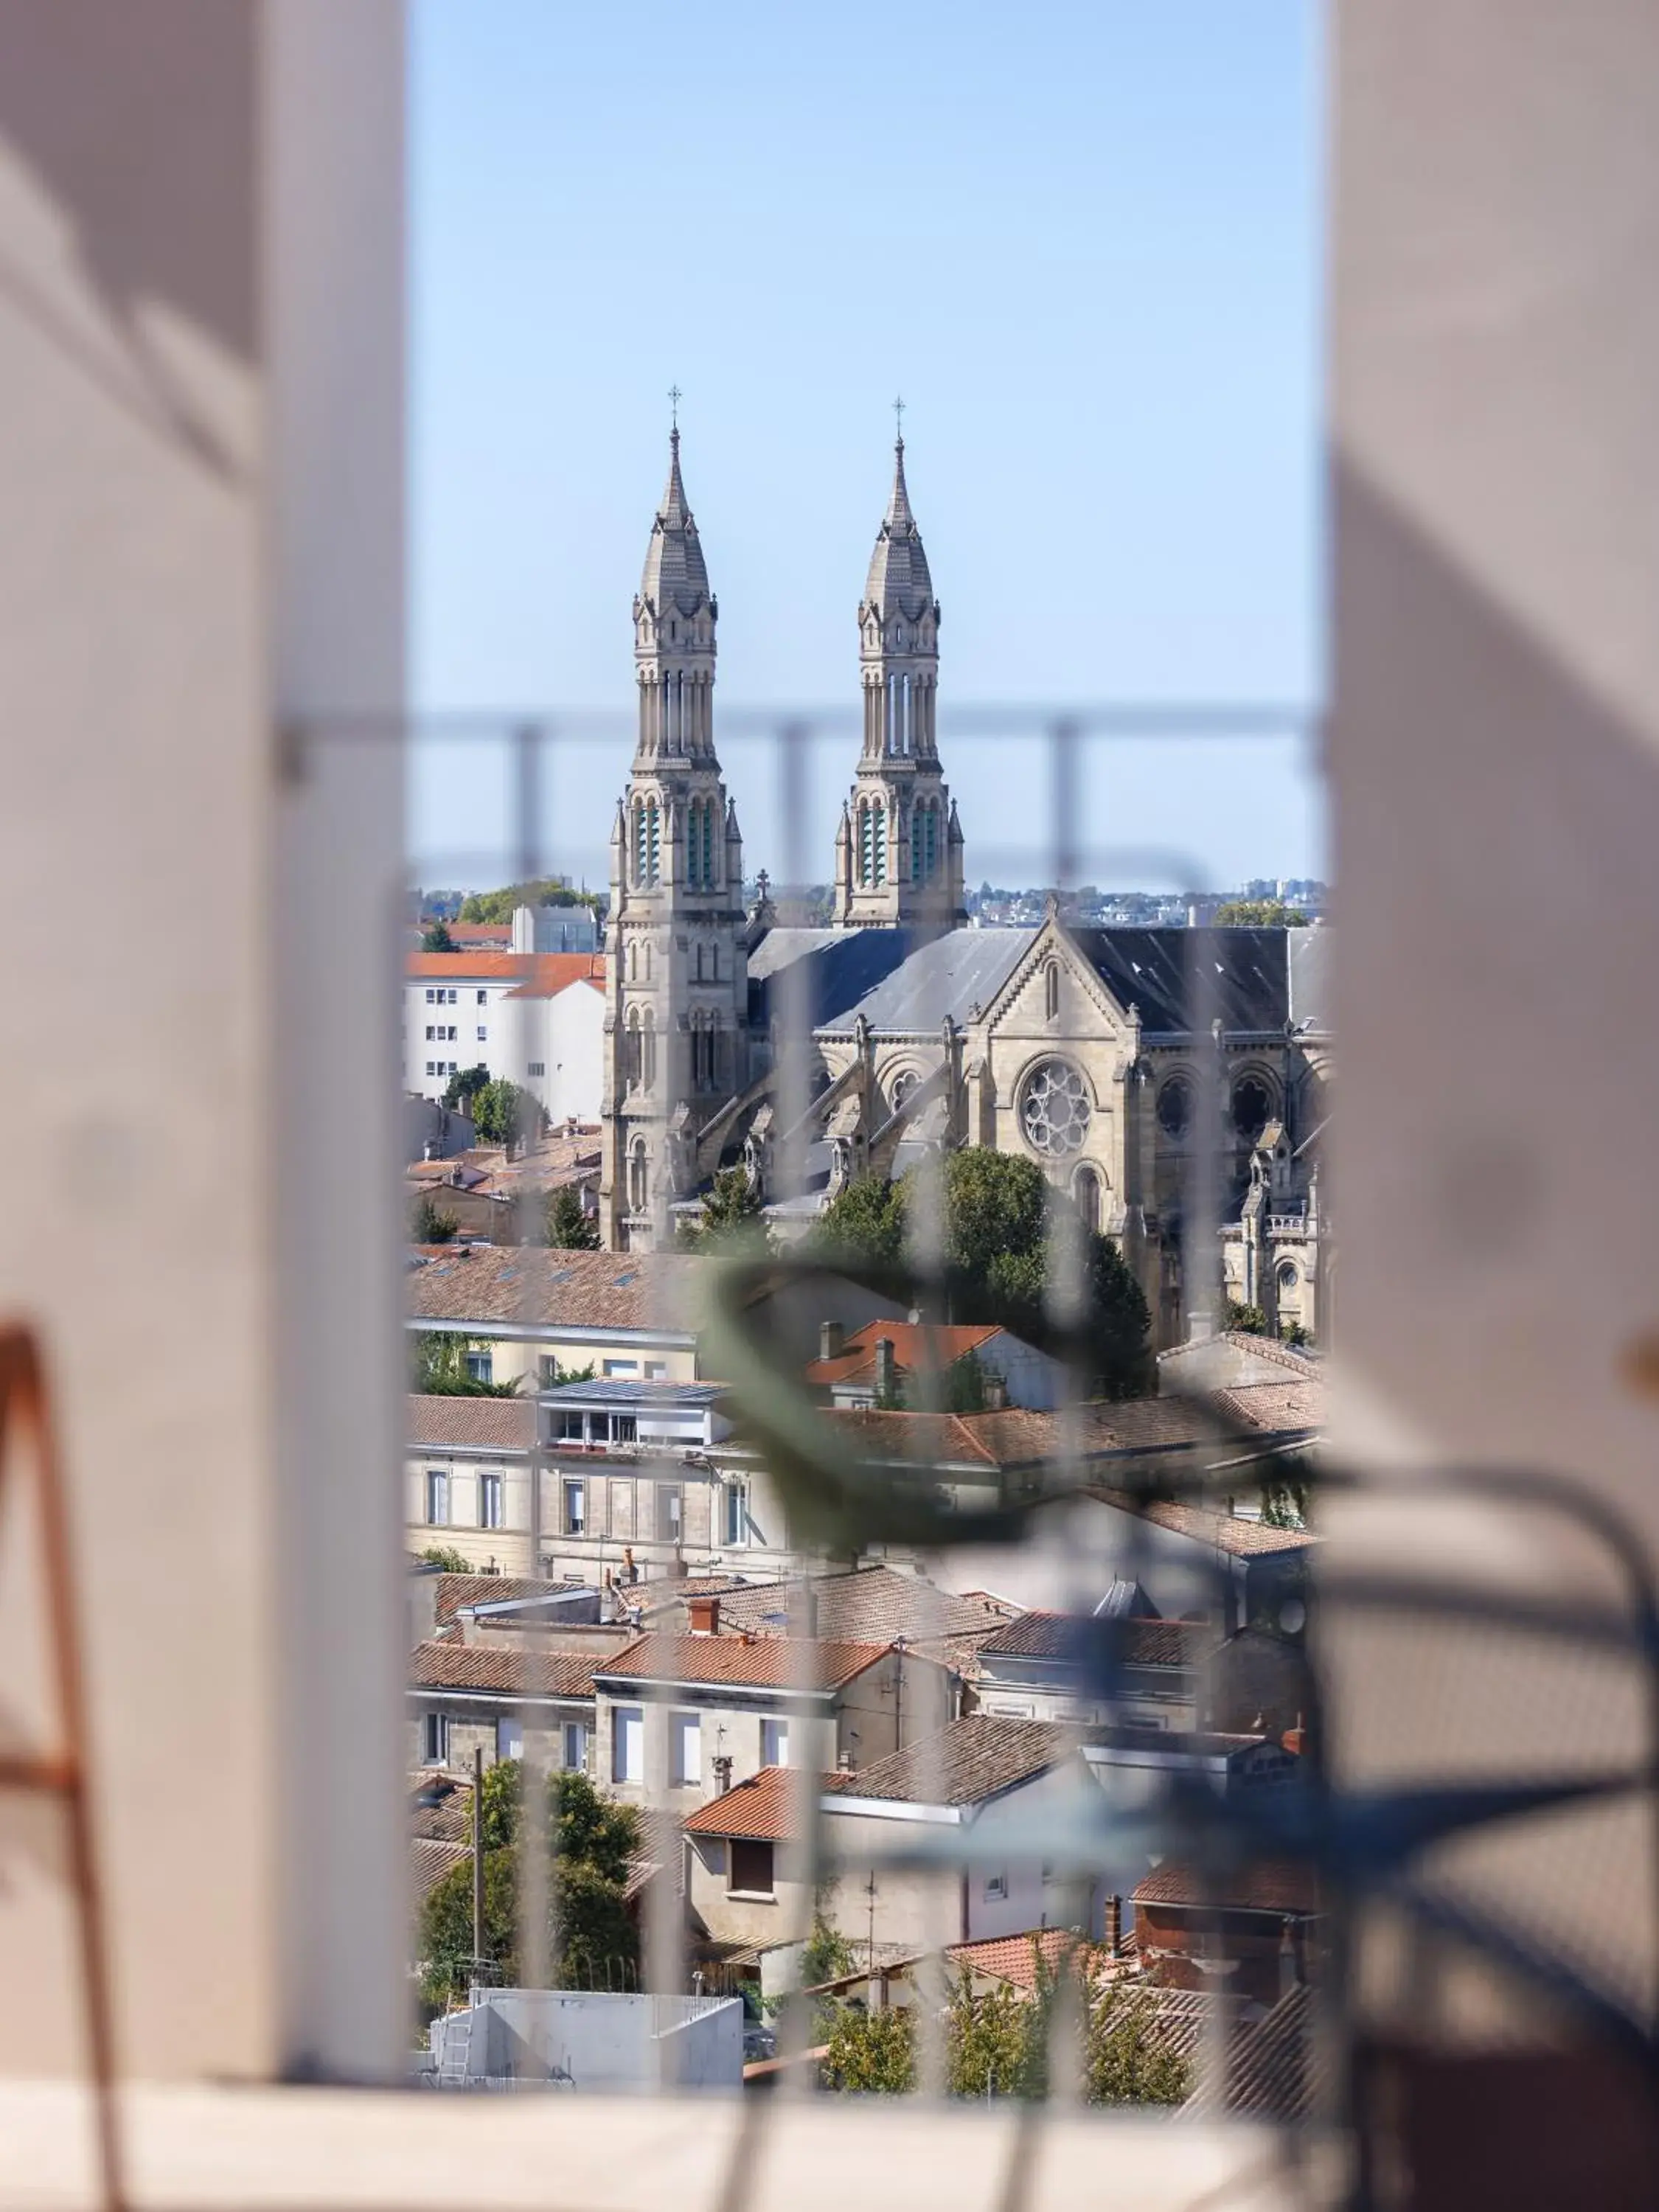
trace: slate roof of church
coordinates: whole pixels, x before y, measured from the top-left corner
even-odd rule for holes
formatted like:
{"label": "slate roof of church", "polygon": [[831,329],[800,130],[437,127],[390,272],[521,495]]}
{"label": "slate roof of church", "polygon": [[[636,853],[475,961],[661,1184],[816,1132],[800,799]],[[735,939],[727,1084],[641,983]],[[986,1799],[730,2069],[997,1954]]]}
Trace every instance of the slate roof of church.
{"label": "slate roof of church", "polygon": [[1122,1006],[1138,1006],[1145,1033],[1183,1034],[1190,1029],[1194,957],[1206,960],[1213,988],[1212,1015],[1230,1031],[1281,1034],[1290,1016],[1290,959],[1285,941],[1306,933],[1282,928],[1076,928],[1066,933]]}
{"label": "slate roof of church", "polygon": [[1034,928],[956,929],[918,945],[906,932],[847,932],[843,935],[904,936],[908,955],[857,998],[848,1000],[841,1011],[821,1017],[814,1026],[836,1033],[849,1033],[860,1015],[878,1034],[913,1033],[936,1035],[946,1014],[960,1027],[968,1024],[972,1008],[988,1006],[1036,935]]}
{"label": "slate roof of church", "polygon": [[804,961],[805,1022],[811,1030],[834,1025],[851,1027],[842,1018],[906,960],[916,940],[910,932],[887,928],[842,929],[778,926],[769,930],[748,957],[750,1021],[764,1025],[776,1015],[798,1022],[803,1015],[781,988],[779,980],[781,970]]}

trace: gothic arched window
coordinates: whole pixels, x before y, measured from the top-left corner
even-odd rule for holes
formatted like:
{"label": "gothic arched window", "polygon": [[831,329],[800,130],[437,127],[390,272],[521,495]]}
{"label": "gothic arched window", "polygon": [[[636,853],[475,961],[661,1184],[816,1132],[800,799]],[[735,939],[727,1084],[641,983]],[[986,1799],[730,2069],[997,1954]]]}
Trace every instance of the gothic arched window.
{"label": "gothic arched window", "polygon": [[629,1162],[628,1193],[630,1210],[636,1214],[642,1214],[647,1210],[649,1197],[648,1164],[645,1140],[636,1137],[630,1149]]}
{"label": "gothic arched window", "polygon": [[1256,1076],[1247,1076],[1234,1087],[1231,1101],[1231,1111],[1235,1126],[1240,1134],[1253,1140],[1259,1134],[1273,1112],[1273,1099],[1265,1082]]}
{"label": "gothic arched window", "polygon": [[1074,1198],[1085,1230],[1091,1235],[1101,1231],[1102,1196],[1100,1178],[1093,1168],[1085,1165],[1078,1170],[1073,1185]]}
{"label": "gothic arched window", "polygon": [[1052,960],[1046,963],[1044,974],[1045,1018],[1051,1022],[1058,1018],[1060,1000],[1060,974],[1058,963]]}
{"label": "gothic arched window", "polygon": [[1018,1096],[1019,1127],[1033,1151],[1051,1158],[1062,1158],[1079,1149],[1089,1126],[1091,1110],[1085,1085],[1079,1072],[1066,1061],[1051,1059],[1041,1061],[1026,1079]]}
{"label": "gothic arched window", "polygon": [[642,1082],[647,1090],[653,1088],[656,1081],[656,1034],[653,1012],[648,1008],[645,1013],[642,1036]]}
{"label": "gothic arched window", "polygon": [[1192,1088],[1184,1077],[1176,1074],[1168,1080],[1158,1093],[1156,1109],[1159,1127],[1169,1139],[1178,1140],[1186,1133],[1192,1115]]}
{"label": "gothic arched window", "polygon": [[635,1087],[641,1083],[643,1067],[638,1008],[632,1008],[629,1012],[624,1041],[623,1073],[625,1087]]}

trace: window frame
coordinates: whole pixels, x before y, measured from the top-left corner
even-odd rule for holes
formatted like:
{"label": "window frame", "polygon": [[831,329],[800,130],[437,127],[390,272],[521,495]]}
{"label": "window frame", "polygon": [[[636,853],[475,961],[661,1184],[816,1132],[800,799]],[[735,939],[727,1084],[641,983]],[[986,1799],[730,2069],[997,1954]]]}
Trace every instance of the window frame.
{"label": "window frame", "polygon": [[[425,1526],[431,1528],[447,1528],[452,1526],[452,1499],[450,1474],[447,1469],[429,1468],[425,1468]],[[437,1510],[441,1501],[441,1511]]]}
{"label": "window frame", "polygon": [[450,1741],[450,1716],[433,1707],[422,1713],[422,1764],[423,1767],[447,1767],[449,1763]]}
{"label": "window frame", "polygon": [[668,1713],[668,1780],[670,1788],[701,1787],[702,1778],[702,1713],[696,1709],[672,1708]]}
{"label": "window frame", "polygon": [[[612,1785],[643,1785],[645,1776],[645,1710],[642,1705],[613,1705],[611,1710],[611,1757],[610,1764]],[[629,1771],[627,1747],[637,1746],[637,1771]]]}
{"label": "window frame", "polygon": [[[776,1846],[769,1839],[727,1838],[726,1887],[727,1896],[760,1900],[776,1901]],[[747,1855],[743,1862],[746,1872],[757,1873],[763,1863],[767,1872],[764,1884],[738,1881],[739,1853]]]}
{"label": "window frame", "polygon": [[505,1528],[505,1473],[501,1468],[480,1470],[478,1477],[478,1525],[480,1529],[495,1532]]}
{"label": "window frame", "polygon": [[790,1753],[791,1734],[790,1721],[787,1716],[763,1716],[759,1723],[761,1766],[787,1768],[791,1765]]}

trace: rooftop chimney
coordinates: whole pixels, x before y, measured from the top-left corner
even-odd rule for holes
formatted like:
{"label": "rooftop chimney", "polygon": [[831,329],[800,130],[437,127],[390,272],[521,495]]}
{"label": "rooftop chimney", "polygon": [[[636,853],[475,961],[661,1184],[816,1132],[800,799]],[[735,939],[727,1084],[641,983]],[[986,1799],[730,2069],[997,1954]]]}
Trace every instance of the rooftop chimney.
{"label": "rooftop chimney", "polygon": [[896,1394],[896,1369],[895,1349],[892,1340],[886,1337],[878,1338],[874,1347],[876,1393],[878,1400],[890,1401]]}
{"label": "rooftop chimney", "polygon": [[1107,1896],[1105,1910],[1105,1936],[1108,1948],[1112,1958],[1121,1958],[1123,1954],[1123,1900],[1121,1894],[1114,1893]]}
{"label": "rooftop chimney", "polygon": [[718,1595],[698,1595],[687,1600],[690,1627],[692,1633],[713,1635],[719,1632],[720,1600]]}
{"label": "rooftop chimney", "polygon": [[819,1358],[826,1362],[842,1357],[845,1342],[845,1329],[842,1322],[827,1319],[820,1323]]}

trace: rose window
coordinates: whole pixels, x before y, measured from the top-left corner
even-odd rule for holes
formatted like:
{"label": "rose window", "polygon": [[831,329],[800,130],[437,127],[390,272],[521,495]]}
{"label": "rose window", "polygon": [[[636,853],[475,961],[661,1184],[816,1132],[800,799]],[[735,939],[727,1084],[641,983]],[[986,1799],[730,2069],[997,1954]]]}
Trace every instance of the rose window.
{"label": "rose window", "polygon": [[1026,1080],[1019,1103],[1019,1122],[1025,1139],[1035,1152],[1050,1158],[1064,1157],[1080,1148],[1090,1122],[1090,1108],[1083,1079],[1075,1069],[1060,1060],[1041,1062]]}

